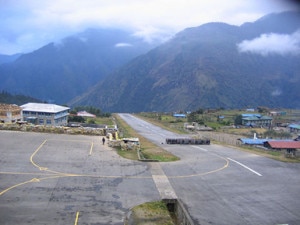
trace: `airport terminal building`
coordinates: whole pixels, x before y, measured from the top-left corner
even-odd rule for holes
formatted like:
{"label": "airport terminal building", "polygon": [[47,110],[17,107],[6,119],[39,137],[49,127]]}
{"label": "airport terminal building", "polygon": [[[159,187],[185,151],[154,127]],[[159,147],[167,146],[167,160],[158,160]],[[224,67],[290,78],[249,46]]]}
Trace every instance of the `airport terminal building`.
{"label": "airport terminal building", "polygon": [[37,103],[28,103],[21,106],[21,107],[23,111],[23,120],[34,124],[41,125],[58,126],[62,126],[67,124],[68,117],[70,108],[53,104]]}

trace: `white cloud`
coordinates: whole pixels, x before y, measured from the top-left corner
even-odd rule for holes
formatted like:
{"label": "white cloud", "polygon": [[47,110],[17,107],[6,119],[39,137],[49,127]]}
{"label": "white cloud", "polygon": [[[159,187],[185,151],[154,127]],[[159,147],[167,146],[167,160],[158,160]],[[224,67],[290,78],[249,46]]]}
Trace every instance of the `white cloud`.
{"label": "white cloud", "polygon": [[119,43],[115,44],[115,47],[119,48],[120,47],[132,47],[132,44],[128,43]]}
{"label": "white cloud", "polygon": [[[154,39],[165,38],[188,27],[199,26],[208,22],[225,22],[230,24],[239,25],[245,22],[251,22],[268,13],[288,10],[293,8],[292,4],[287,4],[285,0],[253,0],[249,1],[243,0],[232,0],[228,1],[220,0],[150,0],[113,0],[111,1],[105,0],[0,0],[0,46],[4,44],[10,43],[10,47],[1,47],[0,53],[12,53],[17,49],[24,51],[33,50],[43,45],[84,30],[88,28],[106,27],[131,29],[135,35],[142,36],[145,40],[150,41]],[[29,41],[30,45],[25,42],[18,42],[19,37],[26,35],[27,32],[33,35]]]}
{"label": "white cloud", "polygon": [[265,56],[272,54],[289,55],[295,55],[300,54],[300,29],[292,34],[279,34],[273,33],[267,34],[263,34],[259,37],[251,40],[245,40],[238,44],[237,46],[239,51],[242,52],[248,52],[258,54]]}
{"label": "white cloud", "polygon": [[165,29],[161,28],[157,28],[152,26],[145,26],[137,29],[137,31],[133,33],[133,36],[139,37],[145,39],[143,40],[149,43],[150,43],[154,41],[161,41],[163,42],[171,37],[175,32],[174,30],[166,28]]}
{"label": "white cloud", "polygon": [[271,96],[276,97],[281,95],[282,93],[282,91],[278,89],[274,90],[271,94]]}

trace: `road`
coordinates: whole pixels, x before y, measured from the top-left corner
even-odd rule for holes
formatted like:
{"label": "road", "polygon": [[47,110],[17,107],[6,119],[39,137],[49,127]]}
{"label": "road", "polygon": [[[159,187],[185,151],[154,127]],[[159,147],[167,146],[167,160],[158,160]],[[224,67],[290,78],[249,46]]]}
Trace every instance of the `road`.
{"label": "road", "polygon": [[120,114],[120,116],[138,132],[150,140],[176,155],[180,157],[181,161],[166,163],[159,163],[164,173],[167,177],[177,197],[183,201],[195,223],[203,225],[210,224],[226,224],[273,225],[284,224],[295,225],[300,224],[300,203],[299,199],[300,183],[300,164],[284,163],[233,148],[214,144],[197,146],[187,145],[167,145],[164,143],[166,138],[171,138],[181,136],[155,126],[129,114]]}

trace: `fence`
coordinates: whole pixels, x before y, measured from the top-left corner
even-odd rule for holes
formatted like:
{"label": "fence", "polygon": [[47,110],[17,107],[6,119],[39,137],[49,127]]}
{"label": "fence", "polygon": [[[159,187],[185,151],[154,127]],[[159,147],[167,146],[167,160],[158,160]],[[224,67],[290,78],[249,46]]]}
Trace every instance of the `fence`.
{"label": "fence", "polygon": [[237,139],[242,138],[244,138],[239,135],[228,134],[222,133],[213,132],[209,132],[201,131],[203,132],[198,132],[197,135],[201,137],[199,138],[206,139],[215,140],[215,141],[224,143],[230,145],[236,146],[240,146],[241,144],[241,142]]}

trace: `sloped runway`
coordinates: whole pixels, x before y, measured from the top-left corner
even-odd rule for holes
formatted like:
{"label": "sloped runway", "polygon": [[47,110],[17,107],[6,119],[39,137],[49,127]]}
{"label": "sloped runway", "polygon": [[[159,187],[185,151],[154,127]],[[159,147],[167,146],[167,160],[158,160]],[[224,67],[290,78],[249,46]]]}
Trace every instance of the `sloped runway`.
{"label": "sloped runway", "polygon": [[166,145],[164,142],[166,138],[174,138],[181,136],[152,125],[129,114],[120,114],[120,116],[136,130],[149,139],[169,151],[180,157],[180,161],[169,163],[161,163],[161,167],[168,178],[176,194],[185,204],[192,218],[196,224],[206,225],[210,224],[235,225],[245,224],[254,225],[271,225],[284,224],[295,225],[300,224],[300,202],[298,198],[300,181],[300,164],[284,163],[232,148],[214,144],[197,146],[185,145]]}
{"label": "sloped runway", "polygon": [[[176,162],[164,163],[146,163],[127,160],[118,156],[114,150],[101,143],[101,137],[16,132],[0,131],[0,224],[122,224],[125,216],[131,207],[145,202],[159,200],[164,188],[172,190],[174,195],[181,199],[188,210],[195,224],[264,224],[268,225],[283,224],[300,224],[300,202],[298,197],[300,180],[300,165],[279,162],[227,147],[216,145],[203,146],[171,145],[162,144],[166,137],[178,136],[127,114],[120,115],[140,133],[167,150],[179,156],[181,160]],[[163,176],[168,181],[168,185],[160,186],[157,180]]]}

